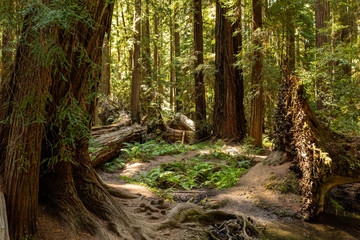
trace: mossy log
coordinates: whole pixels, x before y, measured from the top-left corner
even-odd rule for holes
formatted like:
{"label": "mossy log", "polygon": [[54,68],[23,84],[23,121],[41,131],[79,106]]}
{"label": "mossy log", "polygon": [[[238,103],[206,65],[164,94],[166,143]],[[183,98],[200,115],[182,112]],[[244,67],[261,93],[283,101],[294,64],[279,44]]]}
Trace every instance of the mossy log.
{"label": "mossy log", "polygon": [[112,159],[116,157],[120,154],[122,147],[123,149],[123,144],[127,142],[142,141],[143,137],[146,133],[147,127],[140,126],[136,124],[135,125],[123,128],[119,130],[111,131],[107,133],[102,134],[98,136],[94,139],[96,146],[95,151],[91,151],[90,156],[92,160],[92,166],[96,166],[102,163]]}
{"label": "mossy log", "polygon": [[[279,149],[284,149],[292,158],[300,178],[299,182],[303,198],[303,205],[304,219],[308,219],[316,216],[323,211],[325,194],[331,189],[339,185],[356,182],[360,182],[360,139],[357,137],[350,137],[337,134],[324,126],[316,117],[310,106],[308,101],[305,96],[304,86],[299,84],[299,80],[293,76],[287,78],[284,84],[282,93],[279,97],[284,103],[284,108],[282,116],[276,116],[284,119],[280,122],[285,122],[289,123],[287,128],[282,128],[283,132],[277,135],[283,138],[275,140],[287,146],[278,146]],[[283,141],[284,137],[288,140]]]}

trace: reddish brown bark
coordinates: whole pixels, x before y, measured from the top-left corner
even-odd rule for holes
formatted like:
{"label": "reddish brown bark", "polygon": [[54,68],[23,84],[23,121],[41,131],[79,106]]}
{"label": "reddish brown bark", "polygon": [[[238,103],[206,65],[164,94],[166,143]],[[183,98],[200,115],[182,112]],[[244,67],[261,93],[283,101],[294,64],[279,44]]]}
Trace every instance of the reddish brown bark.
{"label": "reddish brown bark", "polygon": [[[233,140],[241,140],[245,135],[245,122],[243,102],[244,93],[243,92],[243,83],[242,70],[235,67],[236,56],[241,50],[242,41],[241,30],[241,16],[240,7],[236,8],[236,16],[237,20],[234,24],[229,20],[226,17],[227,8],[222,6],[218,0],[216,7],[216,58],[215,62],[216,66],[215,95],[214,120],[214,129],[215,135],[224,139]],[[235,31],[238,34],[234,35]]]}
{"label": "reddish brown bark", "polygon": [[[328,0],[316,0],[315,3],[315,16],[316,38],[316,46],[317,48],[321,48],[326,44],[330,42],[330,34],[329,34],[327,29],[328,25],[327,23],[330,19],[330,4]],[[327,90],[325,86],[324,79],[324,78],[320,76],[321,77],[317,77],[315,85],[316,85],[318,98],[317,101],[317,107],[320,111],[321,110],[325,108],[324,103],[326,93],[327,95]],[[330,71],[330,69],[326,70]]]}
{"label": "reddish brown bark", "polygon": [[141,13],[141,0],[136,0],[135,4],[134,21],[134,42],[132,62],[132,70],[131,93],[131,110],[132,118],[134,122],[140,123],[140,92],[141,83],[140,60],[140,55],[141,27],[141,23],[140,19]]}
{"label": "reddish brown bark", "polygon": [[195,59],[196,57],[195,64],[195,101],[196,115],[195,119],[196,129],[197,138],[199,139],[203,138],[206,134],[205,126],[206,120],[206,106],[205,95],[204,74],[202,69],[202,64],[204,63],[203,56],[203,29],[202,8],[202,4],[201,0],[194,0],[194,45]]}
{"label": "reddish brown bark", "polygon": [[[42,14],[40,6],[27,14],[24,26],[22,37],[15,60],[15,70],[12,75],[12,80],[1,87],[0,130],[0,173],[4,176],[7,207],[11,239],[22,239],[34,233],[37,206],[38,202],[40,164],[43,160],[40,196],[50,202],[71,227],[108,239],[111,234],[116,235],[120,238],[141,238],[139,230],[131,232],[130,219],[116,206],[109,193],[98,179],[92,168],[88,150],[88,132],[91,125],[89,115],[93,117],[95,110],[95,98],[88,98],[98,89],[102,69],[94,66],[101,66],[101,49],[105,32],[109,31],[113,9],[113,5],[104,0],[84,1],[83,9],[76,8],[78,15],[87,14],[86,19],[91,18],[97,23],[95,27],[80,20],[72,20],[72,25],[76,31],[64,30],[54,23],[42,28],[32,28],[37,22],[37,14]],[[68,64],[64,64],[57,59],[50,63],[42,61],[51,57],[49,50],[53,47],[52,43],[60,46]],[[33,47],[39,47],[42,54],[34,55]],[[84,54],[88,57],[85,61],[81,58]],[[84,128],[86,131],[79,131],[76,127]],[[53,5],[45,5],[50,8],[57,7]],[[98,217],[107,222],[105,225]],[[70,131],[73,136],[66,135]],[[71,111],[76,106],[76,112]],[[51,37],[51,41],[45,40]]]}
{"label": "reddish brown bark", "polygon": [[254,49],[252,55],[253,60],[252,73],[252,94],[251,107],[250,130],[250,137],[254,138],[254,143],[258,146],[262,146],[263,120],[263,89],[262,85],[263,77],[263,56],[261,48],[262,46],[261,29],[262,31],[262,1],[257,0],[253,0],[253,24],[252,28],[253,32],[253,39]]}

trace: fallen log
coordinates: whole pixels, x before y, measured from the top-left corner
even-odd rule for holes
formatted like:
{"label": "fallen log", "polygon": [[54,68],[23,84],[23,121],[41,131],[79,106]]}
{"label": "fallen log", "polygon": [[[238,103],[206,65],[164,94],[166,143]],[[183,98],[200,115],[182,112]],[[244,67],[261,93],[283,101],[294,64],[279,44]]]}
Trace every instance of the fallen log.
{"label": "fallen log", "polygon": [[146,133],[147,127],[140,126],[136,124],[135,125],[116,130],[111,131],[97,136],[94,139],[93,147],[90,147],[90,156],[92,160],[92,166],[96,166],[102,163],[117,157],[120,153],[124,143],[129,142],[142,141],[143,137]]}
{"label": "fallen log", "polygon": [[194,121],[189,118],[183,114],[181,113],[176,113],[175,115],[174,122],[173,122],[171,127],[176,129],[190,131],[195,131],[195,125]]}
{"label": "fallen log", "polygon": [[[275,148],[285,150],[290,159],[293,159],[294,168],[300,178],[299,183],[303,198],[303,205],[302,207],[304,219],[309,219],[317,216],[324,208],[324,204],[325,194],[331,189],[339,185],[356,182],[360,182],[360,138],[345,136],[335,133],[326,127],[317,119],[308,102],[305,96],[304,86],[299,84],[299,79],[293,77],[287,77],[279,97],[283,102],[281,111],[277,111],[276,124],[280,125],[274,128],[281,132],[276,132]],[[287,123],[286,127],[280,127],[282,123]]]}
{"label": "fallen log", "polygon": [[169,127],[165,126],[165,130],[163,132],[163,137],[165,141],[172,142],[180,142],[184,144],[185,143],[189,143],[193,142],[195,134],[195,132],[194,131],[190,131],[174,129]]}
{"label": "fallen log", "polygon": [[120,117],[120,121],[117,122],[109,125],[101,126],[94,126],[92,129],[91,135],[94,137],[100,136],[100,135],[115,131],[119,130],[122,128],[126,127],[131,126],[132,122],[130,116],[127,114],[121,114]]}

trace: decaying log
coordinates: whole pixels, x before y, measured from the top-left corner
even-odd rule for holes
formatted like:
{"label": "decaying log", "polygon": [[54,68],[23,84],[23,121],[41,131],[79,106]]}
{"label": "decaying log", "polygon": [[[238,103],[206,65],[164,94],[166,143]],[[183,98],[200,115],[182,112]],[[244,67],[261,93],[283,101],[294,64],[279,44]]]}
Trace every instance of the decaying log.
{"label": "decaying log", "polygon": [[[348,137],[336,134],[326,127],[318,120],[310,107],[305,95],[305,91],[303,86],[299,84],[299,80],[295,77],[288,77],[284,85],[286,89],[282,97],[285,104],[284,106],[286,114],[282,114],[285,119],[281,122],[289,122],[289,128],[284,128],[286,136],[279,134],[283,138],[276,141],[287,146],[278,146],[279,149],[285,149],[288,155],[293,156],[293,161],[298,172],[301,191],[304,198],[303,205],[304,218],[307,219],[314,217],[323,211],[325,194],[334,187],[347,183],[360,182],[360,138]],[[285,141],[282,139],[289,139]]]}
{"label": "decaying log", "polygon": [[162,132],[162,136],[166,141],[171,142],[192,143],[194,139],[195,135],[195,124],[192,120],[181,113],[176,113],[174,119],[169,122],[166,123],[166,124],[162,121],[160,128]]}
{"label": "decaying log", "polygon": [[195,131],[195,125],[194,121],[189,118],[183,114],[181,113],[176,113],[175,116],[173,124],[174,125],[173,128],[181,130],[194,131]]}
{"label": "decaying log", "polygon": [[130,116],[127,114],[121,114],[119,118],[120,118],[120,121],[117,122],[110,125],[100,126],[94,126],[92,129],[91,135],[94,137],[100,136],[100,135],[115,131],[120,130],[120,129],[131,125],[132,123]]}
{"label": "decaying log", "polygon": [[165,130],[163,133],[163,137],[166,141],[171,142],[192,143],[191,142],[193,141],[195,134],[195,132],[194,131],[190,131],[174,129],[169,127],[165,126]]}
{"label": "decaying log", "polygon": [[90,154],[92,161],[92,166],[96,166],[102,163],[117,157],[120,153],[124,143],[129,142],[142,141],[143,137],[147,130],[147,127],[140,126],[136,124],[135,125],[123,128],[119,130],[109,132],[98,136],[94,138],[95,146],[95,151],[91,151],[92,153]]}

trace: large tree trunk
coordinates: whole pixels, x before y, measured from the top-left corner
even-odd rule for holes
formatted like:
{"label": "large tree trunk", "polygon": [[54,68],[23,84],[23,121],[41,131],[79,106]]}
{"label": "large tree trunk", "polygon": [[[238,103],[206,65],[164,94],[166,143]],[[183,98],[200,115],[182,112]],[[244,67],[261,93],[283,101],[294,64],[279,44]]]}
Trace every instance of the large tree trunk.
{"label": "large tree trunk", "polygon": [[[44,68],[38,59],[31,53],[32,49],[26,44],[37,39],[32,29],[33,25],[28,16],[25,21],[23,32],[29,31],[31,33],[21,38],[19,47],[17,51],[14,72],[11,78],[2,84],[0,99],[0,122],[5,121],[0,124],[0,137],[1,141],[0,146],[0,163],[1,167],[0,172],[4,177],[6,191],[5,192],[11,239],[22,239],[23,236],[34,233],[38,198],[40,161],[41,151],[41,144],[44,132],[44,128],[41,120],[45,114],[45,109],[46,97],[45,92],[49,92],[49,85],[51,80],[50,71]],[[36,11],[30,14],[36,14]]]}
{"label": "large tree trunk", "polygon": [[140,101],[141,83],[140,60],[140,52],[141,30],[141,0],[135,0],[134,25],[134,42],[132,64],[132,70],[131,93],[131,108],[132,120],[135,122],[140,123]]}
{"label": "large tree trunk", "polygon": [[194,45],[195,59],[196,57],[195,64],[195,101],[196,115],[195,119],[196,129],[196,138],[201,139],[207,135],[205,127],[206,121],[206,106],[205,93],[204,74],[202,69],[203,61],[203,30],[202,7],[202,0],[194,0]]}
{"label": "large tree trunk", "polygon": [[262,146],[263,120],[263,89],[262,85],[263,77],[263,56],[261,48],[262,46],[262,33],[261,35],[262,27],[262,1],[258,0],[253,0],[253,24],[252,28],[253,32],[253,43],[255,48],[252,55],[253,60],[252,73],[252,92],[251,107],[250,130],[250,135],[254,140],[255,144],[258,146]]}
{"label": "large tree trunk", "polygon": [[[2,86],[0,98],[3,104],[0,109],[0,173],[4,175],[7,209],[11,239],[21,239],[34,233],[39,190],[39,181],[40,163],[43,162],[40,195],[43,199],[47,199],[70,226],[79,230],[85,231],[104,239],[109,239],[112,234],[121,239],[142,239],[141,232],[133,229],[133,223],[122,210],[118,208],[103,184],[99,181],[92,168],[88,150],[88,141],[91,118],[95,111],[95,97],[91,98],[98,88],[101,75],[101,50],[105,33],[109,31],[113,9],[113,5],[104,0],[90,1],[83,1],[82,9],[76,3],[64,6],[58,6],[49,1],[29,11],[26,17],[22,37],[17,51],[12,81]],[[40,28],[34,27],[43,15],[43,11],[64,11],[63,7],[78,14],[79,18],[64,19],[71,29],[64,29],[57,25],[58,20],[46,19],[51,23]],[[63,58],[50,55],[55,45]],[[33,54],[36,48],[41,54]],[[93,19],[95,24],[88,20]]]}
{"label": "large tree trunk", "polygon": [[276,119],[279,125],[286,123],[287,128],[277,128],[282,132],[277,135],[275,147],[279,149],[285,149],[287,155],[293,157],[293,162],[296,167],[300,181],[300,185],[303,198],[303,206],[304,218],[308,219],[316,216],[323,211],[325,194],[331,189],[339,185],[356,182],[360,182],[360,139],[342,136],[334,133],[329,129],[325,128],[316,118],[308,103],[303,86],[298,84],[300,80],[294,77],[287,77],[279,99],[283,109]]}
{"label": "large tree trunk", "polygon": [[[220,5],[223,5],[218,1],[216,5],[216,58],[215,62],[216,66],[215,95],[214,120],[214,133],[219,137],[229,140],[241,140],[245,135],[245,120],[243,102],[244,95],[242,70],[235,67],[236,57],[235,55],[241,51],[242,40],[241,31],[241,4],[239,1],[236,10],[236,21],[233,25],[230,20],[226,18],[227,8]],[[238,33],[234,35],[235,31]]]}

